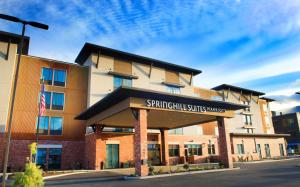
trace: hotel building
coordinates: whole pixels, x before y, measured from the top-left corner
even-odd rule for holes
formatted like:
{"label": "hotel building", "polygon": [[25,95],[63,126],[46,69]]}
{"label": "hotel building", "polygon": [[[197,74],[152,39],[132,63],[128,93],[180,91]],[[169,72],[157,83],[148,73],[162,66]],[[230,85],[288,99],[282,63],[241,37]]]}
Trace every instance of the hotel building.
{"label": "hotel building", "polygon": [[[186,163],[219,162],[228,167],[232,167],[232,161],[247,161],[286,156],[286,149],[285,134],[275,134],[273,127],[269,105],[270,99],[262,98],[263,93],[256,91],[224,84],[211,89],[205,89],[193,86],[193,78],[202,72],[198,70],[87,43],[83,46],[74,63],[69,63],[28,55],[29,37],[25,39],[26,46],[22,53],[13,117],[12,137],[9,161],[10,170],[18,170],[23,168],[29,154],[28,145],[35,141],[38,113],[39,92],[41,85],[40,78],[44,77],[46,104],[46,115],[40,118],[39,138],[37,160],[38,164],[47,169],[94,169],[135,167],[137,174],[143,176],[148,174],[148,163],[155,165],[172,165]],[[2,167],[7,121],[10,104],[17,50],[20,36],[1,31],[0,36],[0,97],[0,162]]]}

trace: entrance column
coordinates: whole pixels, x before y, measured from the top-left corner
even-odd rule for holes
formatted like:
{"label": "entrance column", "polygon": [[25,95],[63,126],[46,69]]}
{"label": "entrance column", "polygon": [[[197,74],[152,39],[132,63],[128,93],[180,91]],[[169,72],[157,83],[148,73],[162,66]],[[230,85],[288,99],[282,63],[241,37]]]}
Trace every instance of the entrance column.
{"label": "entrance column", "polygon": [[232,154],[231,149],[231,145],[229,132],[228,125],[228,119],[221,117],[217,117],[218,126],[219,138],[219,150],[220,160],[223,165],[228,168],[233,168]]}
{"label": "entrance column", "polygon": [[162,152],[161,150],[162,156],[162,164],[167,166],[168,164],[169,166],[169,157],[168,142],[168,130],[164,129],[160,129],[161,135],[161,142]]}
{"label": "entrance column", "polygon": [[135,118],[134,126],[135,132],[134,146],[135,152],[135,173],[139,176],[147,176],[148,174],[148,166],[147,162],[148,157],[147,146],[147,110],[143,109],[132,109],[132,112]]}

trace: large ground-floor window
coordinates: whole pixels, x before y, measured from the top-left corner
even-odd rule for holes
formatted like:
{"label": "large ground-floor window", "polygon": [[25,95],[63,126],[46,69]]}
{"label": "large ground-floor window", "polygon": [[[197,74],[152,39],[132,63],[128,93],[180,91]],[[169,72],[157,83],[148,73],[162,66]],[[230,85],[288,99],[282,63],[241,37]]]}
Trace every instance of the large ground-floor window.
{"label": "large ground-floor window", "polygon": [[185,147],[185,155],[188,156],[198,155],[198,156],[202,155],[202,146],[199,144],[186,144]]}
{"label": "large ground-floor window", "polygon": [[49,169],[50,170],[57,169],[61,169],[61,163],[62,149],[60,148],[38,148],[37,151],[37,164],[39,165],[45,170]]}
{"label": "large ground-floor window", "polygon": [[153,165],[159,165],[160,163],[160,144],[148,144],[148,159],[151,163]]}
{"label": "large ground-floor window", "polygon": [[179,145],[174,145],[176,144],[172,145],[171,144],[169,145],[168,146],[169,152],[169,156],[172,157],[178,157],[179,155]]}

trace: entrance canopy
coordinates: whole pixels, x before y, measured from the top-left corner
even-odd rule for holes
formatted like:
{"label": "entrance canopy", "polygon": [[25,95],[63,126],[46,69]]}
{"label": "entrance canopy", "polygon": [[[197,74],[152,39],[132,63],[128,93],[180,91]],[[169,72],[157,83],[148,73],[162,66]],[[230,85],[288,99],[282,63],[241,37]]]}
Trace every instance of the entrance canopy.
{"label": "entrance canopy", "polygon": [[247,108],[247,106],[243,105],[220,101],[216,101],[194,97],[172,94],[150,90],[137,88],[125,87],[122,86],[115,90],[80,114],[74,119],[83,120],[87,120],[87,125],[96,125],[98,124],[111,127],[130,128],[134,127],[136,109],[148,109],[147,120],[148,120],[147,125],[149,129],[171,129],[215,121],[217,117],[224,117],[229,118],[234,117],[234,111],[240,109]]}

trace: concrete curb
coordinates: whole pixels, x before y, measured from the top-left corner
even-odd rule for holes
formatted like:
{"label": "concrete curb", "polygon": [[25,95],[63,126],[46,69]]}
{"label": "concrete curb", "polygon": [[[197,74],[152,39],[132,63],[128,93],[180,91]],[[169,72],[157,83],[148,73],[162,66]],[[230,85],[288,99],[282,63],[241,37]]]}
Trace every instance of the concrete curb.
{"label": "concrete curb", "polygon": [[295,158],[282,159],[278,160],[269,160],[257,161],[243,162],[234,162],[237,164],[253,164],[266,163],[275,162],[279,162],[293,160],[300,159],[299,157],[297,157]]}
{"label": "concrete curb", "polygon": [[218,169],[197,171],[184,172],[180,173],[165,174],[149,176],[140,177],[136,176],[135,177],[127,176],[124,177],[124,180],[131,180],[148,179],[157,178],[168,177],[175,176],[188,175],[193,174],[210,173],[221,172],[237,170],[241,169],[238,166],[237,168],[227,169]]}
{"label": "concrete curb", "polygon": [[43,177],[44,180],[55,178],[65,176],[73,175],[78,174],[89,173],[98,172],[96,171],[81,171],[79,172],[73,172],[61,174],[54,175]]}

